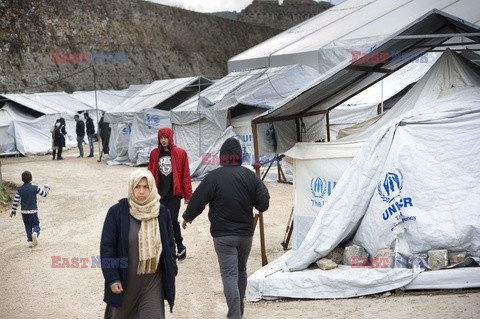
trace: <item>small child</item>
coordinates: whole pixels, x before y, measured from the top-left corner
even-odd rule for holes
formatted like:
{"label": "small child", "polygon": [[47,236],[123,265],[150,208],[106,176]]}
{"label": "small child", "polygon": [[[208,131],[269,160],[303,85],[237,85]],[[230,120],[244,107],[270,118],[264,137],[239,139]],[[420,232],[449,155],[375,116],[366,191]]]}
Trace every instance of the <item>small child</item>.
{"label": "small child", "polygon": [[44,189],[40,189],[38,186],[31,184],[32,178],[32,174],[28,171],[24,171],[21,176],[24,184],[18,188],[13,202],[10,217],[16,216],[16,214],[18,203],[21,199],[21,212],[27,236],[28,247],[34,247],[38,245],[38,237],[40,233],[40,229],[38,215],[37,200],[36,195],[38,194],[45,198],[49,193],[51,188],[47,185],[44,185]]}

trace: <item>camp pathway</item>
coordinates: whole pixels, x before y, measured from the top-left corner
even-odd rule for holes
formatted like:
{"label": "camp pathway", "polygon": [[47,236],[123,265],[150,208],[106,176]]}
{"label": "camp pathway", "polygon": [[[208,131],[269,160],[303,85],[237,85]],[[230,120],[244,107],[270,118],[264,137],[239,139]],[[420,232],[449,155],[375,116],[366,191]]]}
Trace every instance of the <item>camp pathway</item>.
{"label": "camp pathway", "polygon": [[[128,175],[137,168],[120,165],[112,166],[97,162],[97,158],[77,158],[78,152],[75,148],[64,152],[65,161],[52,161],[51,156],[1,158],[3,179],[21,185],[21,172],[28,169],[33,175],[33,183],[40,186],[48,182],[52,190],[48,197],[38,199],[41,233],[38,247],[31,249],[27,247],[24,229],[20,213],[15,218],[8,218],[9,211],[0,212],[0,318],[68,318],[102,318],[105,306],[103,302],[103,278],[98,265],[99,246],[101,231],[106,212],[119,199],[126,196]],[[308,300],[264,301],[246,304],[245,318],[344,318],[348,317],[429,318],[475,318],[480,311],[480,289],[442,292],[414,292],[386,294],[343,300]],[[225,318],[227,311],[206,211],[182,232],[188,251],[187,259],[179,264],[179,272],[176,283],[177,295],[173,314],[167,314],[167,318]],[[276,183],[267,183],[271,197],[271,208],[264,214],[267,255],[270,261],[284,254],[281,244],[293,201],[293,190],[291,185]],[[260,243],[257,229],[248,265],[248,273],[252,274],[261,267]],[[185,209],[182,201],[181,213]],[[194,189],[199,182],[193,182]]]}

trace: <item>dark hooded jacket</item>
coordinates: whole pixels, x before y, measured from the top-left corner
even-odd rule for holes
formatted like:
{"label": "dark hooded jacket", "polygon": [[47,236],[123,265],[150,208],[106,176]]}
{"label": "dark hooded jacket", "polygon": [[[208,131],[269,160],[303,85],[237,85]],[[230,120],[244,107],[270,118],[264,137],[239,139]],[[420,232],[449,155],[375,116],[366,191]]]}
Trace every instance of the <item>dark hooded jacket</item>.
{"label": "dark hooded jacket", "polygon": [[220,167],[212,171],[204,178],[191,197],[189,204],[183,216],[186,221],[191,221],[197,217],[204,209],[207,203],[209,204],[209,219],[211,223],[210,231],[213,237],[230,236],[253,236],[254,230],[254,220],[253,209],[254,207],[261,212],[267,211],[269,204],[269,193],[267,188],[257,175],[246,167],[241,166],[242,160],[242,153],[241,146],[238,140],[234,138],[229,138],[223,144],[220,151]]}
{"label": "dark hooded jacket", "polygon": [[161,128],[158,132],[158,147],[152,150],[149,161],[148,168],[152,173],[155,179],[157,186],[158,184],[159,156],[162,146],[159,139],[163,136],[168,138],[170,146],[170,151],[173,179],[173,195],[182,197],[186,200],[189,200],[192,194],[192,189],[189,168],[188,158],[186,152],[182,148],[178,147],[174,144],[172,130],[169,128]]}

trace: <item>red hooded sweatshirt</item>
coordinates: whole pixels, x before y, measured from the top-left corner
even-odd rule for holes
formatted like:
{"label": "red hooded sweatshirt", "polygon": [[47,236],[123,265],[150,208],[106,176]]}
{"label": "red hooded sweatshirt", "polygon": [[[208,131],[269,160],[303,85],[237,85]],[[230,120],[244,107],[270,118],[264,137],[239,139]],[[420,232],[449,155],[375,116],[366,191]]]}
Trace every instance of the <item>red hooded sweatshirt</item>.
{"label": "red hooded sweatshirt", "polygon": [[169,128],[160,128],[158,132],[158,147],[152,150],[149,161],[148,168],[152,173],[158,186],[159,153],[162,147],[160,140],[161,136],[165,137],[169,140],[169,144],[172,168],[173,180],[173,192],[174,196],[179,196],[187,200],[189,200],[192,194],[192,189],[189,168],[188,158],[186,152],[182,148],[178,147],[174,144],[172,130]]}

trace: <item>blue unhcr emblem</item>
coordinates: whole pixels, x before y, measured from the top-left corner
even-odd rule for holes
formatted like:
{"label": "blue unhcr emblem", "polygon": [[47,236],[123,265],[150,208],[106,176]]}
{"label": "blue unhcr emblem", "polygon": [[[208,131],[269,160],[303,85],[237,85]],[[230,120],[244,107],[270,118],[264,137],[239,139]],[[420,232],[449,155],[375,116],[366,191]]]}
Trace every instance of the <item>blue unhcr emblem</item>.
{"label": "blue unhcr emblem", "polygon": [[388,203],[392,202],[395,198],[399,197],[403,187],[403,176],[400,170],[396,169],[398,173],[388,172],[385,176],[383,182],[379,182],[377,187],[377,191],[382,200]]}
{"label": "blue unhcr emblem", "polygon": [[325,195],[327,188],[327,183],[325,179],[318,177],[314,178],[312,178],[310,184],[311,191],[314,197],[317,198],[323,198],[324,194]]}
{"label": "blue unhcr emblem", "polygon": [[160,119],[158,115],[154,115],[146,114],[145,124],[148,129],[157,128],[160,126]]}

